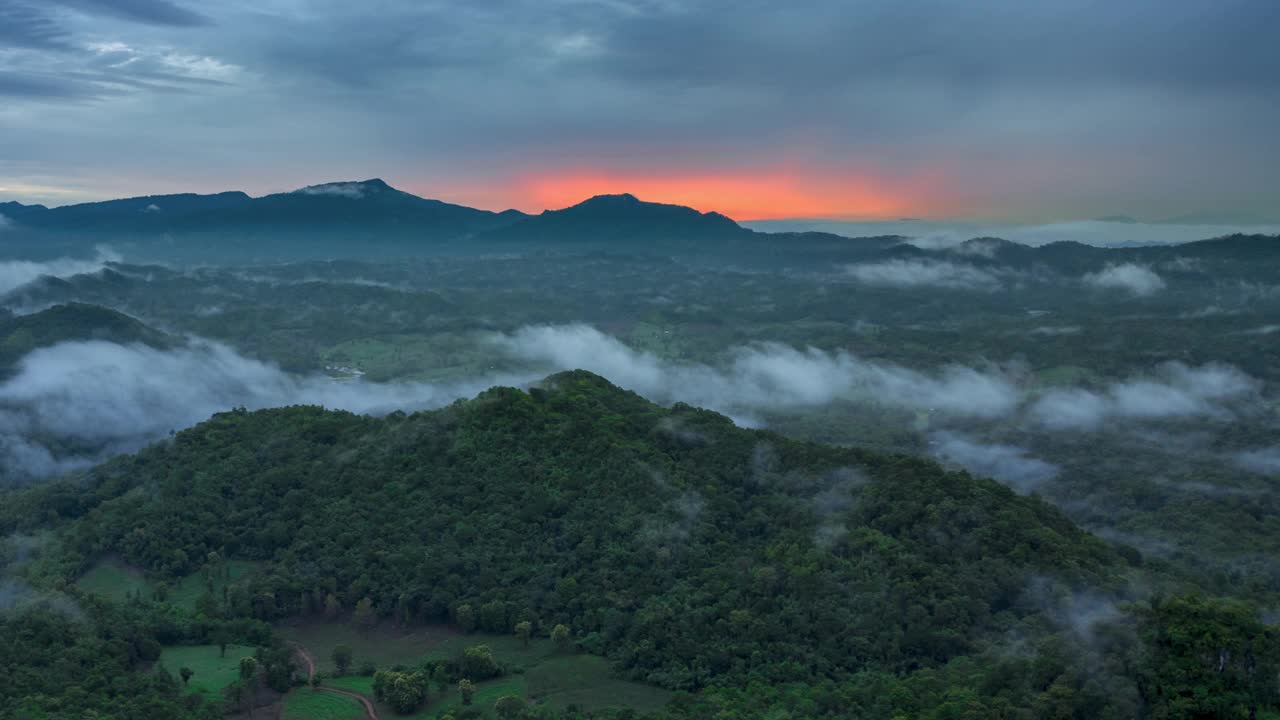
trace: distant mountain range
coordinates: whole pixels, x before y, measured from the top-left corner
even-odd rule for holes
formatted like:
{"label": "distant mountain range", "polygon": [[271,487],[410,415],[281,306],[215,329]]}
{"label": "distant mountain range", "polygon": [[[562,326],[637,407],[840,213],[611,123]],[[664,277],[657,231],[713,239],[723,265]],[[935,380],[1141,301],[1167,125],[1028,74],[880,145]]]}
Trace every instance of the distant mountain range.
{"label": "distant mountain range", "polygon": [[[514,210],[492,212],[420,197],[392,187],[380,179],[322,184],[256,198],[238,191],[209,194],[154,195],[51,208],[14,202],[0,203],[0,213],[6,220],[0,233],[0,253],[11,256],[47,257],[90,250],[95,244],[108,244],[135,258],[208,261],[285,260],[346,257],[374,258],[433,254],[557,250],[651,253],[772,263],[782,260],[794,264],[850,262],[877,257],[903,258],[960,253],[972,259],[1018,264],[1052,261],[1093,266],[1103,258],[1168,254],[1157,248],[1131,248],[1123,252],[1063,241],[1035,248],[992,238],[977,239],[948,251],[926,251],[904,244],[908,238],[895,235],[852,238],[825,232],[762,232],[746,228],[724,215],[676,205],[645,202],[629,194],[595,196],[570,207],[531,215]],[[1262,236],[1239,236],[1264,239],[1234,240],[1229,253],[1270,254],[1280,252],[1280,241]],[[1219,256],[1225,251],[1220,245],[1200,247],[1195,252]],[[1107,221],[1130,222],[1129,218],[1113,217]]]}

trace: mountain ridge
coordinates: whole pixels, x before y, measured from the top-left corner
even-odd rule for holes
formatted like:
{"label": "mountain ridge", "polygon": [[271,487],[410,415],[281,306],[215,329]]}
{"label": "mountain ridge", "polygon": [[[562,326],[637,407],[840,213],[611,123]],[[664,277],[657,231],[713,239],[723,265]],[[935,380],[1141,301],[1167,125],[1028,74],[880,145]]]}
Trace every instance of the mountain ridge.
{"label": "mountain ridge", "polygon": [[644,201],[631,193],[599,194],[567,207],[529,214],[513,209],[495,212],[418,196],[394,187],[379,177],[365,180],[327,182],[255,197],[240,191],[151,195],[54,207],[9,202],[0,205],[0,214],[6,218],[4,240],[11,247],[44,253],[75,251],[103,241],[142,249],[141,255],[192,255],[209,261],[209,253],[282,259],[351,257],[352,253],[397,256],[425,252],[504,252],[524,242],[543,248],[626,250],[644,253],[733,258],[739,262],[811,264],[897,258],[963,256],[970,262],[1001,261],[1023,266],[1047,262],[1072,270],[1092,270],[1107,262],[1159,262],[1179,253],[1255,259],[1280,255],[1280,237],[1233,235],[1178,244],[1113,248],[1066,241],[1035,246],[997,238],[974,238],[946,249],[916,248],[906,236],[851,237],[827,232],[765,232],[746,228],[727,216],[682,205]]}

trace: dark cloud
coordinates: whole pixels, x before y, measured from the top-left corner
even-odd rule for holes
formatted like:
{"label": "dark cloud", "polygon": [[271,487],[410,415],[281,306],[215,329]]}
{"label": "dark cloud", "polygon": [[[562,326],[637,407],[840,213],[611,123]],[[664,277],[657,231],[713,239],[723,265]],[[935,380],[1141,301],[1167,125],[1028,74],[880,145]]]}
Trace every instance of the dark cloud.
{"label": "dark cloud", "polygon": [[54,2],[88,13],[99,14],[135,22],[165,26],[191,27],[211,24],[211,20],[206,16],[168,0],[54,0]]}
{"label": "dark cloud", "polygon": [[47,13],[29,5],[5,0],[0,0],[0,48],[63,49],[67,47],[66,31]]}
{"label": "dark cloud", "polygon": [[[27,50],[0,58],[9,97],[78,98],[96,86],[138,98],[95,108],[93,142],[85,140],[73,157],[102,175],[189,179],[192,165],[210,168],[207,189],[238,187],[264,192],[355,174],[401,177],[416,185],[494,185],[495,175],[555,165],[604,169],[725,172],[787,166],[820,180],[847,172],[886,184],[924,178],[946,190],[947,211],[1034,221],[1122,214],[1158,218],[1205,210],[1232,216],[1274,212],[1280,172],[1280,55],[1273,51],[1280,6],[1271,0],[1083,2],[824,0],[802,3],[648,0],[481,0],[459,3],[400,0],[267,0],[196,5],[162,0],[56,0],[54,5],[0,0],[0,43]],[[52,118],[53,109],[24,116],[13,149],[0,138],[0,152],[29,153],[58,175],[69,123],[84,128],[91,118]],[[160,139],[185,151],[160,157],[144,151]],[[119,42],[131,52],[86,49]],[[423,143],[422,137],[449,137],[449,143]]]}
{"label": "dark cloud", "polygon": [[34,99],[71,99],[89,97],[96,93],[91,85],[46,74],[9,72],[0,70],[0,96]]}
{"label": "dark cloud", "polygon": [[1208,5],[1191,2],[1129,2],[1120,7],[1101,3],[1020,2],[1005,0],[975,3],[934,2],[806,3],[706,3],[691,10],[679,6],[613,28],[605,57],[596,66],[630,76],[712,84],[765,83],[785,88],[808,87],[825,90],[893,80],[934,84],[962,92],[1005,85],[1052,86],[1203,87],[1219,89],[1225,86],[1274,89],[1280,86],[1279,63],[1268,41],[1280,20],[1280,5],[1256,0],[1238,0]]}

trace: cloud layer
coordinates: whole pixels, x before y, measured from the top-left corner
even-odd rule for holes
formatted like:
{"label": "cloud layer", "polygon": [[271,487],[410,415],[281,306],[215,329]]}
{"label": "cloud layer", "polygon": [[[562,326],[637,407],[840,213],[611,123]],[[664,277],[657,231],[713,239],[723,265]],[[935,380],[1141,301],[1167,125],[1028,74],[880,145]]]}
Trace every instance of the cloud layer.
{"label": "cloud layer", "polygon": [[1125,263],[1117,265],[1111,265],[1097,272],[1086,274],[1083,278],[1084,284],[1102,289],[1121,290],[1139,297],[1152,296],[1165,288],[1165,281],[1157,274],[1148,268],[1132,263]]}
{"label": "cloud layer", "polygon": [[[1075,387],[1039,391],[1023,383],[1018,374],[996,367],[945,366],[924,371],[836,352],[766,343],[731,348],[716,365],[670,361],[633,348],[587,325],[527,327],[489,337],[493,352],[516,360],[523,371],[444,384],[338,381],[322,376],[297,376],[240,355],[225,346],[197,339],[170,351],[97,341],[64,343],[35,350],[22,359],[15,375],[0,384],[0,463],[9,478],[46,475],[91,464],[113,453],[130,450],[234,407],[261,408],[305,403],[371,414],[438,407],[497,384],[522,386],[555,371],[584,368],[662,404],[681,401],[723,412],[742,424],[756,426],[771,413],[793,411],[838,402],[865,402],[929,415],[935,455],[1028,492],[1053,477],[1058,470],[1014,445],[983,444],[953,429],[1010,422],[1033,429],[1087,431],[1120,421],[1131,423],[1202,418],[1227,419],[1259,399],[1262,384],[1231,366],[1167,364],[1153,372],[1092,389]],[[1250,468],[1267,468],[1275,453],[1261,451],[1236,458],[1238,463]]]}
{"label": "cloud layer", "polygon": [[79,274],[96,272],[104,268],[108,262],[117,262],[122,258],[108,249],[101,248],[94,259],[61,258],[43,262],[12,260],[0,261],[0,296],[43,276],[66,277]]}
{"label": "cloud layer", "polygon": [[743,222],[745,226],[765,231],[826,231],[853,237],[895,235],[911,238],[911,244],[931,250],[955,248],[974,238],[995,237],[1034,247],[1057,242],[1075,242],[1100,247],[1124,247],[1179,244],[1235,234],[1280,234],[1280,222],[1256,223],[1197,222],[1190,220],[1163,222],[1121,222],[1092,220],[1026,224],[905,220],[870,222],[847,222],[827,220],[771,220]]}
{"label": "cloud layer", "polygon": [[512,355],[557,369],[587,369],[661,403],[680,401],[715,409],[747,422],[760,411],[818,406],[841,398],[872,400],[896,407],[962,417],[993,418],[1009,413],[1019,402],[1019,393],[1013,382],[1000,373],[952,365],[928,374],[888,363],[866,361],[846,353],[830,353],[811,348],[803,350],[772,343],[731,349],[723,367],[665,361],[650,353],[635,350],[587,325],[525,327],[496,341]]}
{"label": "cloud layer", "polygon": [[1237,465],[1252,472],[1267,475],[1273,474],[1280,475],[1280,445],[1271,447],[1238,453],[1233,458]]}
{"label": "cloud layer", "polygon": [[[749,424],[762,412],[818,406],[840,400],[872,402],[907,410],[928,412],[942,419],[994,420],[1007,419],[1051,430],[1090,430],[1110,421],[1145,422],[1201,418],[1227,419],[1261,397],[1262,383],[1230,365],[1212,363],[1200,366],[1169,362],[1146,374],[1116,381],[1099,388],[1068,387],[1038,390],[1023,384],[1015,375],[1000,369],[951,365],[924,372],[891,363],[862,359],[850,354],[766,343],[729,349],[722,364],[712,365],[666,361],[648,352],[634,350],[613,337],[585,325],[528,326],[494,340],[509,354],[553,370],[586,368],[660,403],[681,401],[716,409]],[[950,437],[950,448],[962,450],[957,437]]]}
{"label": "cloud layer", "polygon": [[978,290],[994,290],[1000,288],[1000,281],[994,273],[968,264],[947,261],[912,259],[896,259],[882,262],[852,264],[846,267],[848,274],[860,282],[868,285],[903,288],[936,287],[951,289]]}
{"label": "cloud layer", "polygon": [[931,453],[941,461],[958,465],[976,475],[993,478],[1002,482],[1023,493],[1029,493],[1055,478],[1061,470],[1057,466],[1029,455],[1028,451],[1019,447],[1001,444],[983,444],[953,432],[937,432],[931,438]]}
{"label": "cloud layer", "polygon": [[1181,363],[1170,363],[1161,367],[1154,376],[1113,383],[1100,390],[1074,388],[1050,390],[1039,397],[1029,408],[1030,417],[1042,426],[1052,429],[1094,429],[1109,420],[1155,420],[1230,417],[1232,403],[1251,400],[1262,387],[1259,382],[1233,367],[1218,364],[1190,367]]}
{"label": "cloud layer", "polygon": [[197,340],[182,349],[159,350],[139,345],[126,346],[100,341],[65,343],[33,351],[24,357],[16,374],[0,385],[0,462],[11,475],[39,476],[89,465],[112,453],[135,449],[150,441],[205,420],[214,413],[241,406],[251,409],[303,404],[374,414],[442,406],[460,397],[470,396],[495,384],[523,384],[534,377],[487,377],[454,384],[339,382],[323,376],[301,377],[287,374],[276,367],[241,356],[223,345]]}

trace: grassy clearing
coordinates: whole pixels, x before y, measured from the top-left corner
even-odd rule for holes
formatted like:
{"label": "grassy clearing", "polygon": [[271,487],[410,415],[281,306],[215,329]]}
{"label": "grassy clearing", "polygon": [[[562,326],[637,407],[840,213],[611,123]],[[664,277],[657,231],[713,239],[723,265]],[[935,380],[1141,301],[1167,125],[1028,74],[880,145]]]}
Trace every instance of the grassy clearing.
{"label": "grassy clearing", "polygon": [[323,685],[357,692],[363,694],[372,699],[374,697],[373,688],[373,678],[368,676],[343,676],[345,677],[329,678],[325,679]]}
{"label": "grassy clearing", "polygon": [[509,361],[496,357],[482,337],[475,333],[458,333],[447,332],[428,335],[393,335],[347,341],[320,352],[322,363],[351,366],[362,369],[372,381],[398,378],[431,381],[441,381],[508,369]]}
{"label": "grassy clearing", "polygon": [[[202,572],[196,572],[185,577],[171,589],[168,601],[175,606],[191,611],[195,609],[197,600],[207,591]],[[214,597],[220,597],[223,587],[233,584],[255,572],[261,564],[257,562],[236,560],[229,560],[227,564],[230,580],[219,578],[213,581]]]}
{"label": "grassy clearing", "polygon": [[[83,590],[96,594],[113,602],[125,602],[132,594],[139,594],[148,599],[154,598],[157,584],[147,578],[141,569],[129,565],[118,558],[109,557],[101,560],[77,580],[76,584]],[[185,577],[175,584],[170,586],[167,595],[167,602],[189,612],[195,610],[197,599],[207,591],[202,572],[197,572]],[[233,560],[228,562],[229,579],[218,578],[213,583],[214,595],[219,596],[224,586],[233,584],[255,572],[261,563]]]}
{"label": "grassy clearing", "polygon": [[353,698],[329,692],[314,690],[310,688],[297,688],[285,695],[280,720],[360,720],[365,717],[363,708],[358,701]]}
{"label": "grassy clearing", "polygon": [[508,666],[515,672],[526,671],[542,662],[556,653],[554,645],[548,638],[531,638],[527,648],[518,637],[507,635],[493,635],[482,633],[468,635],[456,634],[443,640],[432,648],[423,656],[422,660],[431,660],[446,659],[462,653],[466,648],[481,645],[489,646],[498,662]]}
{"label": "grassy clearing", "polygon": [[650,712],[661,708],[670,700],[672,693],[664,689],[611,677],[608,661],[599,657],[587,655],[575,655],[549,659],[528,670],[525,675],[528,697],[557,708],[575,705],[587,710],[621,707],[634,709],[639,712]]}
{"label": "grassy clearing", "polygon": [[140,593],[145,597],[150,597],[152,590],[142,571],[125,563],[117,558],[105,558],[96,564],[76,581],[76,585],[83,590],[100,596],[113,602],[124,602],[132,595]]}
{"label": "grassy clearing", "polygon": [[357,667],[364,662],[372,662],[380,668],[387,668],[399,664],[411,666],[422,662],[433,649],[459,635],[456,631],[446,626],[431,626],[403,629],[387,623],[366,632],[359,631],[353,624],[342,622],[309,622],[277,626],[277,632],[282,638],[295,642],[307,648],[316,661],[318,670],[331,674],[336,670],[330,658],[334,646],[345,644],[352,648],[354,657],[353,667]]}
{"label": "grassy clearing", "polygon": [[[384,670],[395,665],[416,666],[426,661],[448,659],[461,653],[467,646],[488,645],[499,662],[511,669],[512,675],[476,684],[473,706],[488,713],[499,697],[515,695],[560,709],[573,704],[583,709],[630,708],[643,713],[663,707],[671,697],[670,691],[611,677],[608,660],[596,656],[560,653],[548,638],[531,639],[527,647],[519,638],[510,635],[462,634],[447,625],[402,629],[389,624],[362,633],[349,623],[328,622],[278,626],[278,634],[307,648],[322,671],[330,674],[335,670],[329,658],[334,646],[345,643],[353,649],[355,667],[367,661]],[[454,687],[440,694],[433,685],[427,705],[416,715],[400,716],[379,704],[379,713],[386,717],[434,718],[446,710],[461,707],[461,698]],[[326,680],[325,685],[355,691],[373,699],[372,677],[350,675]]]}
{"label": "grassy clearing", "polygon": [[195,672],[188,684],[188,689],[193,692],[198,692],[215,697],[221,697],[222,690],[238,679],[240,658],[252,656],[255,649],[247,646],[231,645],[227,646],[225,657],[221,656],[218,645],[197,645],[195,646],[173,646],[164,648],[158,662],[162,666],[176,678],[180,678],[179,673],[181,667],[188,667]]}
{"label": "grassy clearing", "polygon": [[[471,706],[491,715],[493,706],[499,698],[506,696],[526,697],[526,682],[523,676],[516,675],[483,682],[476,684]],[[426,709],[434,715],[463,707],[461,695],[455,688],[451,688],[444,695],[436,694],[431,697]]]}

